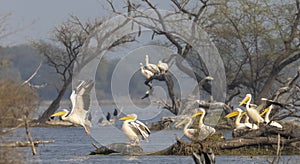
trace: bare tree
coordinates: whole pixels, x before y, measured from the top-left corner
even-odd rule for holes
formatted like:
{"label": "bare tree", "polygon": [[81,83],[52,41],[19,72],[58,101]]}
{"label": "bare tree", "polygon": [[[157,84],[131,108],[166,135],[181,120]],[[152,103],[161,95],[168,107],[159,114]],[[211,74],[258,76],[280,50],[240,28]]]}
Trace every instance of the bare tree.
{"label": "bare tree", "polygon": [[[71,18],[58,27],[55,28],[53,34],[52,42],[47,42],[41,41],[37,42],[33,42],[33,46],[45,57],[48,64],[56,70],[56,72],[60,77],[62,84],[58,89],[58,94],[46,111],[42,115],[38,121],[42,123],[46,121],[49,117],[52,114],[59,108],[60,102],[72,80],[80,71],[80,69],[104,51],[127,42],[134,40],[133,36],[126,36],[118,39],[106,45],[102,43],[109,39],[113,34],[113,32],[120,28],[122,26],[122,22],[121,24],[115,27],[105,28],[106,24],[103,24],[103,21],[96,20],[95,22],[90,22],[82,23],[77,16],[71,16]],[[96,41],[96,42],[92,51],[89,45],[93,37]],[[124,21],[123,24],[125,24],[129,21]]]}

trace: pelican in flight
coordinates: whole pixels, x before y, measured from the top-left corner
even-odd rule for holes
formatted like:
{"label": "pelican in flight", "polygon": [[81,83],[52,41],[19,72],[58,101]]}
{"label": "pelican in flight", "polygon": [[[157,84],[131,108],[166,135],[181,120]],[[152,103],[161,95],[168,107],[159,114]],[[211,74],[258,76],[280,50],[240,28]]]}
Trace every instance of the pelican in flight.
{"label": "pelican in flight", "polygon": [[203,121],[204,117],[206,113],[204,109],[203,108],[199,108],[199,111],[192,116],[192,118],[199,116],[200,116],[199,121],[198,127],[200,131],[202,137],[203,136],[205,137],[213,135],[216,131],[215,128],[209,126],[204,124]]}
{"label": "pelican in flight", "polygon": [[150,134],[151,133],[147,126],[143,123],[141,121],[137,120],[137,115],[135,114],[131,114],[129,115],[128,115],[119,119],[119,120],[123,120],[124,122],[122,126],[122,129],[124,133],[129,139],[130,141],[134,141],[134,145],[139,144],[140,138],[145,141],[148,142],[148,140],[147,138]]}
{"label": "pelican in flight", "polygon": [[159,68],[160,72],[164,74],[165,73],[167,73],[168,69],[168,64],[166,63],[164,63],[160,60],[159,59],[157,66]]}
{"label": "pelican in flight", "polygon": [[150,71],[154,74],[156,74],[160,73],[160,70],[158,66],[154,64],[149,63],[149,57],[150,56],[146,55],[145,59],[146,65],[145,63],[145,68]]}
{"label": "pelican in flight", "polygon": [[237,107],[234,111],[226,115],[225,118],[230,118],[236,116],[235,125],[235,129],[258,129],[258,126],[255,124],[252,125],[251,123],[245,121],[245,123],[240,123],[240,121],[242,117],[242,116],[246,114],[246,112],[243,112],[242,109],[238,108]]}
{"label": "pelican in flight", "polygon": [[273,121],[270,121],[269,116],[271,111],[273,107],[273,105],[271,105],[265,109],[260,115],[263,116],[265,113],[265,115],[264,119],[266,123],[272,126],[282,129],[283,128],[282,125],[277,122]]}
{"label": "pelican in flight", "polygon": [[239,105],[242,106],[244,104],[246,104],[246,110],[247,114],[252,121],[254,122],[252,125],[253,125],[253,129],[254,127],[254,123],[256,123],[257,123],[258,126],[260,122],[261,123],[265,121],[264,120],[260,115],[259,113],[255,108],[251,107],[250,108],[250,103],[252,98],[251,94],[247,94],[246,96]]}
{"label": "pelican in flight", "polygon": [[69,112],[67,109],[63,109],[63,110],[52,115],[49,117],[60,116],[61,116],[61,119],[83,127],[87,135],[91,134],[90,133],[90,129],[86,126],[90,126],[88,122],[89,121],[85,119],[89,109],[90,103],[90,93],[94,83],[92,80],[88,80],[90,81],[80,81],[80,82],[75,89],[73,89],[70,99],[72,104],[72,108]]}

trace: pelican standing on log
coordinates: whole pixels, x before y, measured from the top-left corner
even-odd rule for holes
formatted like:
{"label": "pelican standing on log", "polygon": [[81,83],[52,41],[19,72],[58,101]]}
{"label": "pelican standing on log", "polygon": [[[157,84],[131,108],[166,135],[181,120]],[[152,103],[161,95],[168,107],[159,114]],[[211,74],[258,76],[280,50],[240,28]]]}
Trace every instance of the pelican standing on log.
{"label": "pelican standing on log", "polygon": [[187,118],[176,125],[176,127],[178,127],[185,124],[185,126],[183,130],[183,133],[185,137],[192,141],[198,141],[199,139],[199,130],[195,128],[190,128],[190,126],[193,122],[192,123],[193,119],[190,117]]}
{"label": "pelican standing on log", "polygon": [[242,115],[245,115],[246,113],[247,112],[243,112],[242,109],[238,108],[237,107],[234,111],[226,115],[225,118],[230,118],[236,116],[235,125],[235,129],[258,129],[258,126],[256,124],[252,125],[251,123],[247,122],[244,123],[240,123],[240,121],[242,117]]}
{"label": "pelican standing on log", "polygon": [[63,110],[52,115],[50,116],[52,117],[57,116],[61,116],[62,120],[68,121],[74,124],[79,125],[83,127],[87,135],[89,135],[90,131],[88,127],[88,120],[85,119],[89,109],[90,103],[90,93],[94,83],[92,80],[88,80],[90,81],[80,81],[80,82],[77,86],[72,92],[70,99],[72,104],[72,108],[69,112],[67,109],[63,109]]}
{"label": "pelican standing on log", "polygon": [[247,94],[245,98],[243,100],[239,105],[242,106],[244,104],[246,104],[246,110],[247,114],[252,121],[255,122],[253,124],[252,122],[253,127],[254,129],[254,124],[255,123],[259,126],[260,123],[264,122],[264,120],[260,115],[258,111],[254,108],[252,108],[250,107],[250,103],[252,98],[251,94]]}
{"label": "pelican standing on log", "polygon": [[265,109],[260,115],[263,116],[265,113],[264,121],[265,119],[265,122],[271,126],[273,126],[281,129],[283,128],[282,125],[277,122],[273,121],[270,121],[269,116],[271,111],[273,107],[273,105],[271,105]]}
{"label": "pelican standing on log", "polygon": [[203,121],[205,114],[206,114],[205,109],[201,108],[198,109],[200,110],[191,117],[193,118],[199,116],[200,116],[199,121],[198,127],[200,131],[200,135],[205,137],[205,138],[212,135],[216,132],[215,128],[212,127],[204,124]]}
{"label": "pelican standing on log", "polygon": [[[190,140],[193,141],[200,141],[208,137],[209,136],[213,135],[216,131],[213,127],[208,126],[203,123],[203,119],[205,115],[205,111],[203,108],[199,108],[200,111],[196,113],[190,117],[187,118],[181,122],[176,125],[176,127],[178,127],[184,124],[186,124],[183,130],[184,135]],[[193,122],[193,118],[197,117],[197,116],[201,115],[200,119],[199,117],[199,122],[198,127],[194,128],[190,128],[190,126]]]}
{"label": "pelican standing on log", "polygon": [[124,133],[129,139],[130,141],[134,141],[134,145],[139,144],[140,138],[145,141],[148,142],[148,140],[147,138],[150,134],[151,133],[147,126],[143,123],[141,121],[137,120],[137,115],[135,114],[131,114],[129,115],[128,115],[119,119],[119,120],[123,120],[124,122],[122,126],[122,129]]}

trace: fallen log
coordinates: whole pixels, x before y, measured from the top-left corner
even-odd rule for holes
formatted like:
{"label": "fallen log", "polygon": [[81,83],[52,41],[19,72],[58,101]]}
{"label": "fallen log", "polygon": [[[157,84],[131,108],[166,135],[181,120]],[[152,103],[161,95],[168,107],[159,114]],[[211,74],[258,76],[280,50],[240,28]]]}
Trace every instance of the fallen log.
{"label": "fallen log", "polygon": [[[31,145],[32,144],[28,141],[15,141],[17,142],[12,142],[0,144],[0,147],[30,147]],[[33,141],[34,146],[38,146],[40,144],[46,144],[55,142],[55,140],[48,140],[44,141]]]}
{"label": "fallen log", "polygon": [[143,152],[143,148],[138,145],[134,145],[127,143],[113,143],[106,146],[96,147],[96,150],[93,151],[89,154],[91,155],[95,155],[97,154],[102,155],[106,155],[114,153],[118,153],[124,155],[142,154]]}

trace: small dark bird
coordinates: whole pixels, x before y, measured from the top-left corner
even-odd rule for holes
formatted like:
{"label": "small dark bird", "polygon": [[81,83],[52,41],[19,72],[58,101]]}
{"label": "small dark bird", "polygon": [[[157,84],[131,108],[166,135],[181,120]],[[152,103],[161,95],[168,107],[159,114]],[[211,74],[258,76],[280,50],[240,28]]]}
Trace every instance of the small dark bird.
{"label": "small dark bird", "polygon": [[118,115],[118,110],[115,108],[113,113],[114,117],[117,117]]}
{"label": "small dark bird", "polygon": [[110,121],[111,116],[112,115],[108,112],[106,116],[107,121]]}

